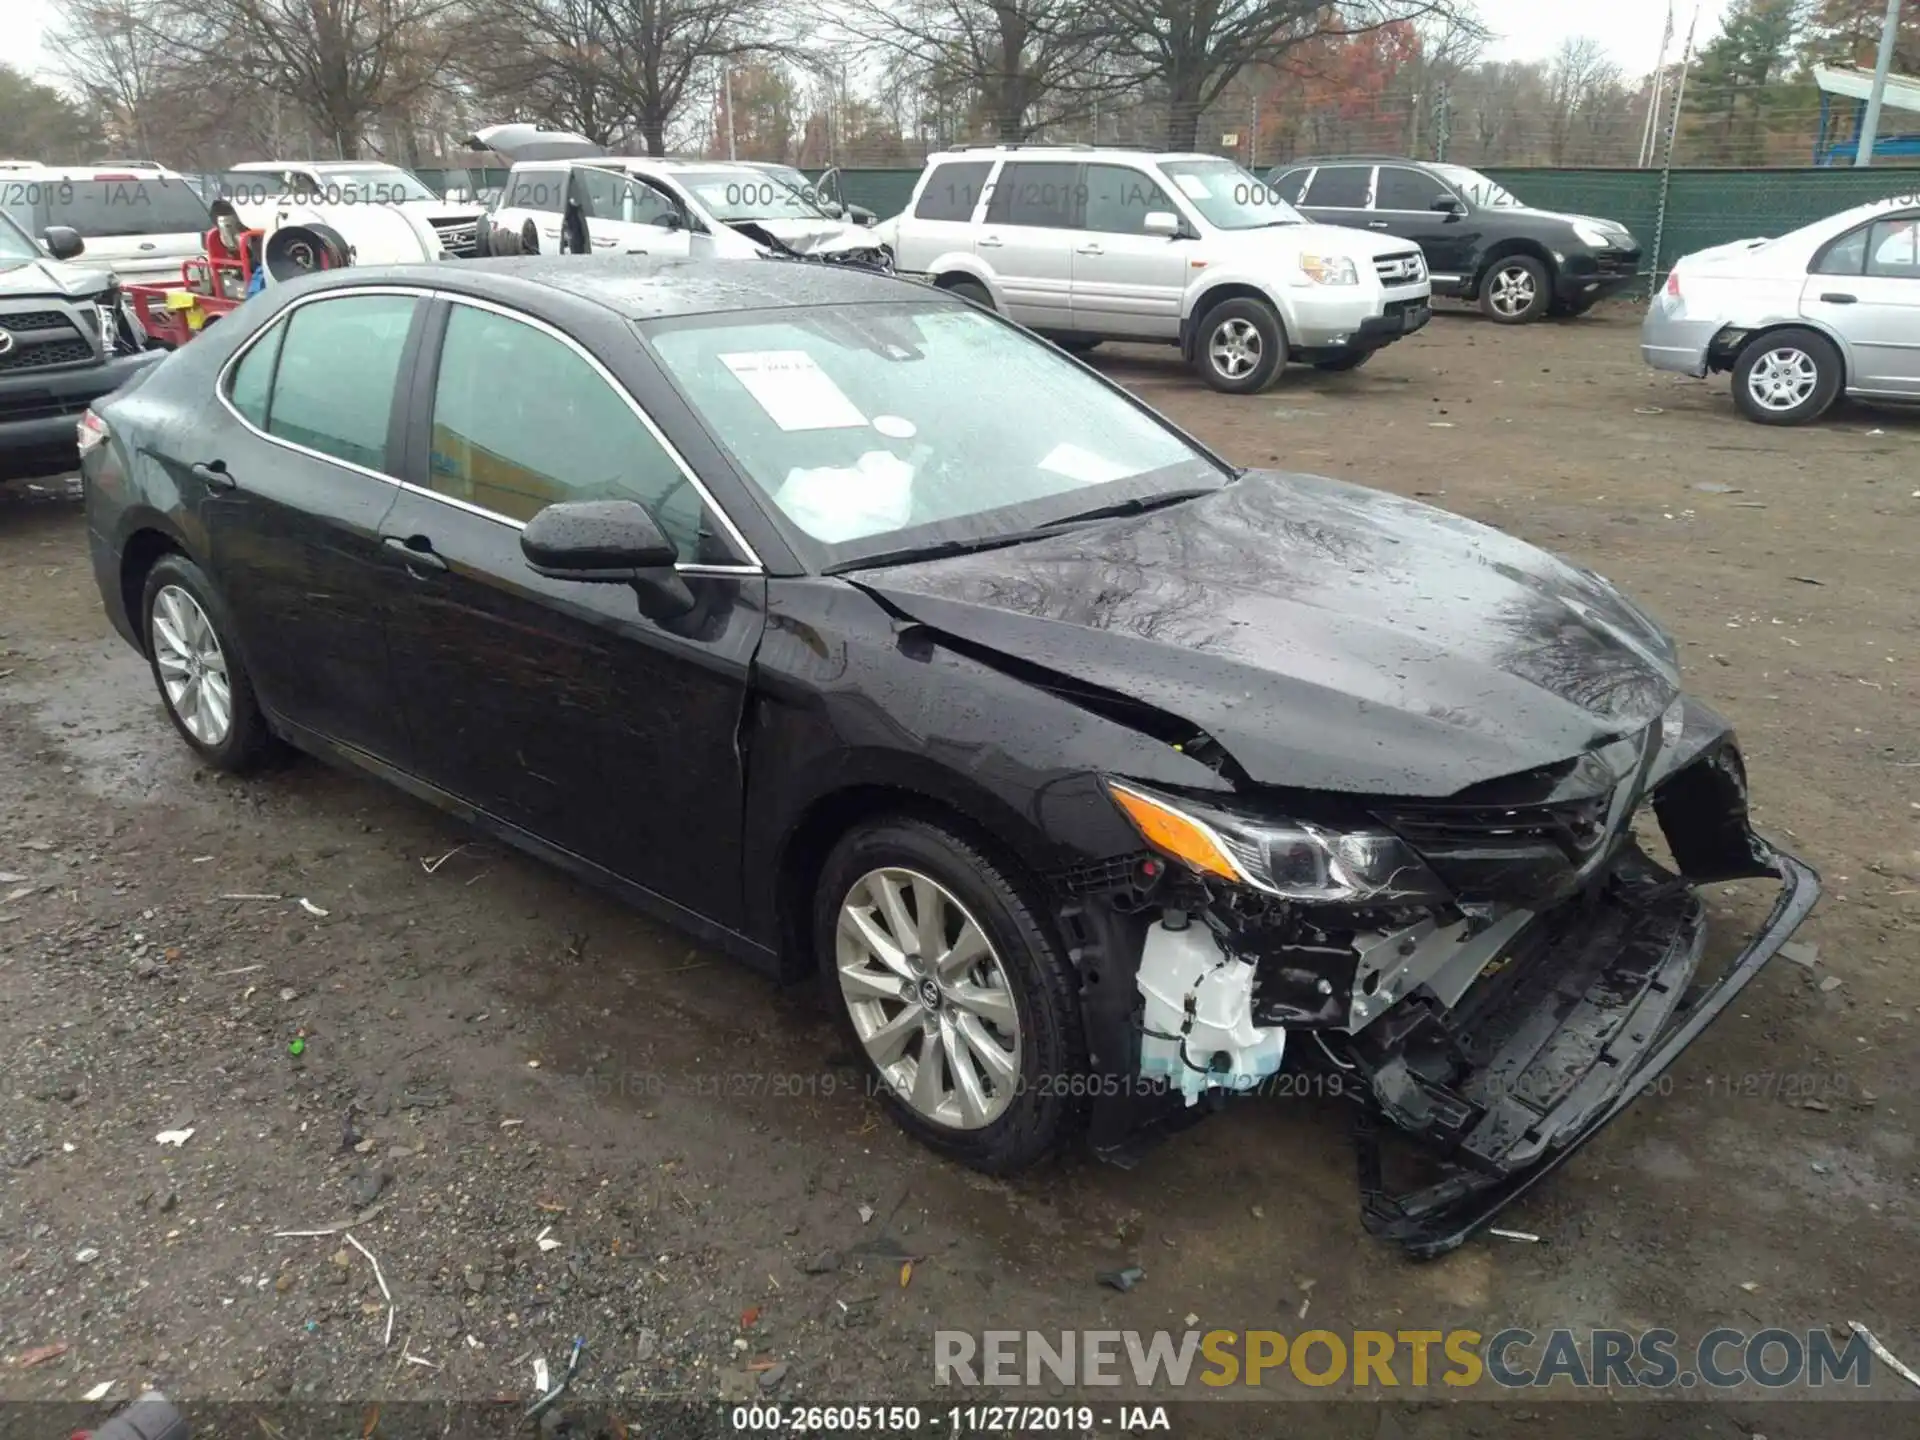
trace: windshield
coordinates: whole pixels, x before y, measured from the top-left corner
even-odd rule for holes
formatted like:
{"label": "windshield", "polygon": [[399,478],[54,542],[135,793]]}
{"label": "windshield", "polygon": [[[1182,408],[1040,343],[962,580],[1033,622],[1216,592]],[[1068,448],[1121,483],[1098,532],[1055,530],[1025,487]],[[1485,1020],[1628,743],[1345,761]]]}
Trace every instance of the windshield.
{"label": "windshield", "polygon": [[671,178],[698,198],[704,207],[722,221],[749,219],[819,219],[828,217],[803,193],[795,191],[785,180],[744,168],[728,170],[677,172]]}
{"label": "windshield", "polygon": [[1451,165],[1436,165],[1431,168],[1471,205],[1481,208],[1522,208],[1524,203],[1490,178],[1469,168]]}
{"label": "windshield", "polygon": [[17,226],[4,213],[0,213],[0,268],[12,268],[41,258],[41,252],[28,235]]}
{"label": "windshield", "polygon": [[54,179],[12,182],[0,188],[0,209],[30,234],[38,234],[50,226],[68,226],[88,239],[158,234],[203,233],[212,223],[205,204],[183,178],[153,175],[117,180],[78,180]]}
{"label": "windshield", "polygon": [[795,167],[789,166],[768,164],[754,167],[771,177],[797,191],[810,202],[817,201],[817,192],[804,173]]}
{"label": "windshield", "polygon": [[1231,160],[1221,159],[1159,161],[1159,169],[1212,226],[1225,230],[1244,230],[1276,225],[1306,223],[1303,216],[1282,198],[1279,191]]}
{"label": "windshield", "polygon": [[1168,427],[1049,346],[971,307],[914,300],[891,304],[688,317],[649,325],[648,340],[703,421],[798,538],[795,545],[822,569],[917,549],[995,541],[1101,507],[1222,486],[1232,476]]}

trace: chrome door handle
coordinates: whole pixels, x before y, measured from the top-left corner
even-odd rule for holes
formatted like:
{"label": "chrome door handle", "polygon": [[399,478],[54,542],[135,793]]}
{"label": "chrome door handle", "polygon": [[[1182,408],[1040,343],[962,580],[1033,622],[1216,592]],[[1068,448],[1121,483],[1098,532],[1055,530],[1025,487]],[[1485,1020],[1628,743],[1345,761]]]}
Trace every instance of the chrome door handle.
{"label": "chrome door handle", "polygon": [[1369,222],[1367,228],[1381,230],[1389,228],[1387,222]]}
{"label": "chrome door handle", "polygon": [[418,578],[422,578],[420,571],[445,571],[449,568],[446,560],[434,552],[430,539],[420,535],[406,536],[388,535],[383,537],[383,544],[390,549],[398,552],[405,567]]}
{"label": "chrome door handle", "polygon": [[1085,255],[1100,255],[1104,254],[1103,248],[1097,244],[1089,244],[1077,248],[1075,253]]}
{"label": "chrome door handle", "polygon": [[209,462],[196,463],[191,466],[191,473],[204,482],[211,491],[230,491],[236,488],[236,482],[228,472],[223,461],[217,459]]}
{"label": "chrome door handle", "polygon": [[1002,246],[1004,242],[996,236],[982,236],[976,241],[977,245],[983,248],[997,248]]}

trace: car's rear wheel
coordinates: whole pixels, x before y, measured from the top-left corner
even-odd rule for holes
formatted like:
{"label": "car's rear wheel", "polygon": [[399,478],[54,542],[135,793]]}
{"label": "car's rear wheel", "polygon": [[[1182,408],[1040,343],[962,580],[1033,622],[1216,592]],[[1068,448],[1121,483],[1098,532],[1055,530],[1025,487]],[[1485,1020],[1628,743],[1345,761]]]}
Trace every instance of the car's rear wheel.
{"label": "car's rear wheel", "polygon": [[1269,304],[1250,298],[1233,298],[1216,305],[1202,320],[1194,356],[1195,367],[1212,388],[1226,393],[1254,394],[1270,385],[1286,362],[1287,344],[1281,320]]}
{"label": "car's rear wheel", "polygon": [[947,282],[939,287],[988,311],[992,311],[996,309],[992,296],[985,286],[976,281],[968,279],[960,279]]}
{"label": "car's rear wheel", "polygon": [[1842,363],[1836,348],[1823,336],[1811,330],[1792,328],[1761,335],[1750,341],[1737,357],[1733,370],[1732,391],[1736,404],[1748,418],[1762,424],[1786,426],[1810,423],[1832,406],[1842,386]]}
{"label": "car's rear wheel", "polygon": [[274,739],[256,701],[249,676],[231,639],[232,627],[215,588],[199,567],[181,555],[163,556],[147,574],[142,593],[142,617],[152,673],[170,719],[191,748],[209,764],[234,774],[258,767],[274,750]]}
{"label": "car's rear wheel", "polygon": [[932,1147],[989,1173],[1011,1173],[1045,1157],[1075,1132],[1083,1111],[1070,1080],[1086,1070],[1075,971],[1011,874],[971,842],[927,820],[893,817],[859,826],[837,844],[826,862],[815,901],[813,932],[829,1002],[862,1057],[881,1102],[906,1131]]}
{"label": "car's rear wheel", "polygon": [[1546,314],[1552,299],[1550,277],[1546,267],[1540,260],[1528,255],[1513,255],[1496,261],[1487,274],[1481,287],[1479,302],[1481,310],[1489,319],[1502,324],[1522,324],[1534,321]]}

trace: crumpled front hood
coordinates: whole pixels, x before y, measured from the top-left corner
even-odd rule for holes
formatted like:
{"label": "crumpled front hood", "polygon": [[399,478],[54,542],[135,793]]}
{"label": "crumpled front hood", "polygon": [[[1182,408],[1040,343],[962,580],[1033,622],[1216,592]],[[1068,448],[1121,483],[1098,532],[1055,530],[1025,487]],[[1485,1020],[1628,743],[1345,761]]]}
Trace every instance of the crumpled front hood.
{"label": "crumpled front hood", "polygon": [[55,295],[71,298],[91,297],[108,288],[113,278],[108,270],[42,259],[0,268],[0,300]]}
{"label": "crumpled front hood", "polygon": [[830,219],[755,219],[736,222],[764,231],[798,253],[812,255],[878,248],[880,243],[870,228]]}
{"label": "crumpled front hood", "polygon": [[1489,527],[1392,495],[1317,477],[1251,472],[1222,492],[1136,517],[1100,523],[1004,549],[860,573],[853,578],[909,617],[954,637],[1158,708],[1210,733],[1255,783],[1382,796],[1433,797],[1565,760],[1655,722],[1678,692],[1678,675],[1666,637],[1606,581]]}

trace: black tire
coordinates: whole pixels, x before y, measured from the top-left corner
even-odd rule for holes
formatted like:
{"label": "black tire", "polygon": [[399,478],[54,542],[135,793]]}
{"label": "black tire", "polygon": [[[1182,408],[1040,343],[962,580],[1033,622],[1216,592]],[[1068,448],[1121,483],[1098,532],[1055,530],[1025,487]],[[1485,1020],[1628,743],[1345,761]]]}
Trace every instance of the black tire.
{"label": "black tire", "polygon": [[[217,589],[199,567],[182,555],[162,555],[149,572],[142,587],[139,623],[155,684],[168,717],[187,744],[208,764],[227,773],[242,774],[262,767],[279,748],[254,695],[249,674],[235,644],[235,626]],[[163,593],[173,589],[186,592],[208,624],[223,662],[229,703],[229,719],[223,734],[213,741],[196,734],[169,694],[161,652],[165,643],[155,634],[155,608]]]}
{"label": "black tire", "polygon": [[985,310],[995,311],[996,307],[990,293],[985,286],[971,279],[959,279],[945,282],[939,287]]}
{"label": "black tire", "polygon": [[1100,338],[1082,337],[1067,337],[1054,340],[1058,347],[1075,356],[1083,356],[1091,353],[1099,347],[1102,342]]}
{"label": "black tire", "polygon": [[[1758,423],[1779,426],[1794,426],[1810,423],[1825,413],[1837,399],[1843,384],[1843,363],[1837,349],[1825,336],[1806,328],[1787,328],[1758,335],[1741,350],[1732,371],[1732,392],[1735,403],[1745,416]],[[1773,387],[1756,378],[1756,372],[1777,377]],[[1759,392],[1771,389],[1778,403],[1763,401]],[[1797,370],[1808,383],[1788,385]],[[1796,401],[1791,396],[1804,389]]]}
{"label": "black tire", "polygon": [[[1263,301],[1247,298],[1232,298],[1212,307],[1200,322],[1192,360],[1193,367],[1211,387],[1226,394],[1257,394],[1274,382],[1286,363],[1288,351],[1284,328],[1277,313]],[[1215,357],[1217,342],[1230,356],[1237,352],[1244,356],[1248,334],[1254,337],[1256,348],[1250,368],[1237,374],[1231,372],[1232,361]]]}
{"label": "black tire", "polygon": [[534,221],[529,218],[524,221],[520,231],[520,253],[530,255],[540,254],[539,233]]}
{"label": "black tire", "polygon": [[1340,373],[1355,370],[1366,364],[1376,351],[1371,350],[1347,351],[1334,357],[1314,362],[1314,368],[1325,372]]}
{"label": "black tire", "polygon": [[[888,816],[861,824],[838,842],[827,859],[813,903],[813,936],[826,1001],[882,1104],[905,1131],[932,1148],[985,1173],[1009,1174],[1033,1165],[1079,1134],[1085,1107],[1061,1081],[1086,1072],[1087,1059],[1076,974],[1054,935],[1005,868],[970,841],[926,820]],[[1019,1074],[996,1117],[977,1128],[961,1128],[924,1115],[886,1079],[860,1039],[838,976],[838,939],[841,908],[868,874],[886,868],[911,870],[934,881],[950,893],[990,942],[1018,1018]]]}
{"label": "black tire", "polygon": [[1545,264],[1534,256],[1519,254],[1502,257],[1490,266],[1479,287],[1479,306],[1484,316],[1496,323],[1514,325],[1530,323],[1545,317],[1553,301],[1551,276]]}

